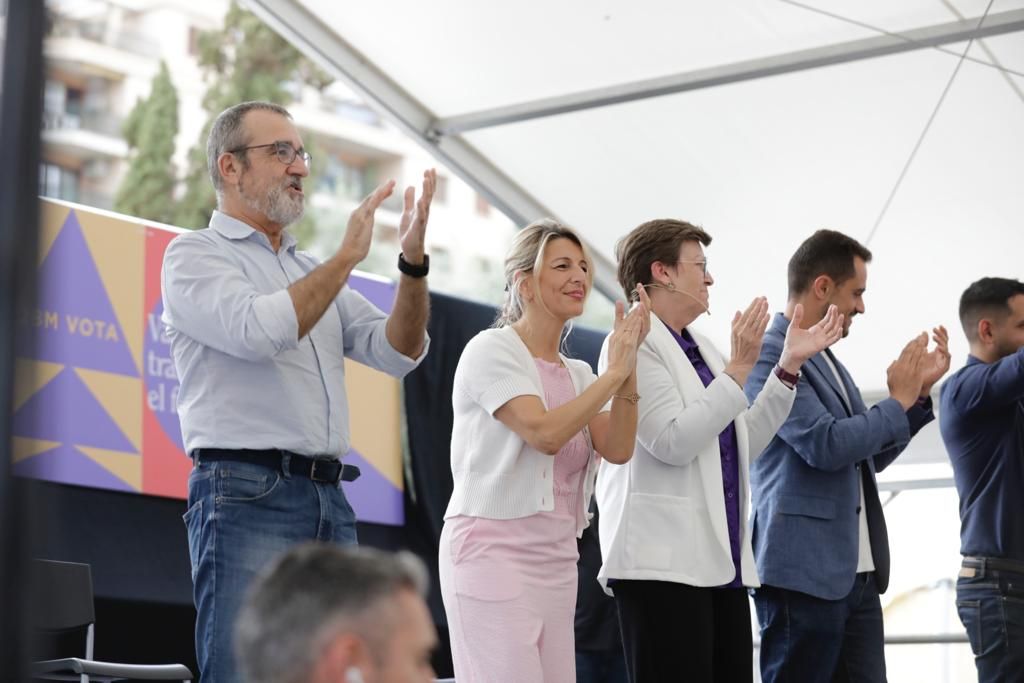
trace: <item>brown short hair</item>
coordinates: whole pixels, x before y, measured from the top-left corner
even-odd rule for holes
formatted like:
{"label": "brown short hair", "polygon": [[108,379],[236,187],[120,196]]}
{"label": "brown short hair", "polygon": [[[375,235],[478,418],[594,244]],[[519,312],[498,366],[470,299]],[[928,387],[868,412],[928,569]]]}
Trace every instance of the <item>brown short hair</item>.
{"label": "brown short hair", "polygon": [[713,238],[701,228],[687,222],[673,219],[655,219],[639,225],[619,241],[616,246],[616,257],[618,262],[617,279],[628,300],[632,299],[634,289],[637,283],[647,285],[652,283],[651,266],[656,262],[672,264],[678,260],[680,248],[685,241],[696,241],[707,247]]}
{"label": "brown short hair", "polygon": [[790,299],[805,293],[811,286],[816,278],[822,275],[828,275],[837,286],[841,284],[855,275],[855,257],[859,257],[866,263],[871,261],[872,255],[870,251],[856,240],[838,231],[822,229],[817,231],[800,245],[789,261],[788,268],[788,290]]}
{"label": "brown short hair", "polygon": [[986,277],[972,283],[962,294],[959,305],[959,315],[963,329],[968,340],[972,342],[977,341],[977,328],[979,320],[986,318],[1001,322],[1012,310],[1009,303],[1013,297],[1024,294],[1024,284],[1019,280],[995,277]]}

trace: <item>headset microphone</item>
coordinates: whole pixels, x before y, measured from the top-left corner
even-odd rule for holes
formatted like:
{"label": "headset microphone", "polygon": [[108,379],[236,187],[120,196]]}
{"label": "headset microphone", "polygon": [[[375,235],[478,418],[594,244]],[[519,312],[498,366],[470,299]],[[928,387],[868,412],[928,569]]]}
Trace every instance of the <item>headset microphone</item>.
{"label": "headset microphone", "polygon": [[685,295],[697,302],[704,310],[710,316],[710,308],[700,299],[692,294],[684,290],[678,289],[671,283],[667,285],[659,283],[652,283],[645,285],[641,285],[644,289],[656,288],[660,288],[670,292]]}

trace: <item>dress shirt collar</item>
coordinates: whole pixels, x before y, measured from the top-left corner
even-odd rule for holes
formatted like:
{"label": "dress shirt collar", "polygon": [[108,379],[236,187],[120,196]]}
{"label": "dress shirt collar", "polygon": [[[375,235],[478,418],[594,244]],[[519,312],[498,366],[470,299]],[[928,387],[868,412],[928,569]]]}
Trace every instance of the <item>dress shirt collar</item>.
{"label": "dress shirt collar", "polygon": [[662,322],[669,331],[677,342],[683,349],[688,354],[694,351],[698,350],[699,346],[690,334],[685,328],[681,332],[677,332],[666,323]]}
{"label": "dress shirt collar", "polygon": [[[269,247],[269,238],[264,234],[243,221],[215,209],[210,220],[209,227],[228,239],[237,240],[250,239],[254,235]],[[282,233],[282,248],[293,252],[298,240],[285,229]]]}

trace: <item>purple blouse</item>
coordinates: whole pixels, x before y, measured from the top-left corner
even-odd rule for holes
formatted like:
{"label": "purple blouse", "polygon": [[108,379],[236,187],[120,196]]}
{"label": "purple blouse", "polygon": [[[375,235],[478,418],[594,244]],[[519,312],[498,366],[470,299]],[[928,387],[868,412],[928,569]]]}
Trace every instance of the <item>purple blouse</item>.
{"label": "purple blouse", "polygon": [[[738,448],[734,423],[730,423],[719,435],[724,498],[729,534],[732,559],[736,572],[734,579],[722,587],[742,587],[740,567],[740,500]],[[697,344],[687,330],[683,329],[681,335],[666,325],[697,373],[706,388],[715,378],[701,355]],[[714,504],[708,500],[709,505]]]}

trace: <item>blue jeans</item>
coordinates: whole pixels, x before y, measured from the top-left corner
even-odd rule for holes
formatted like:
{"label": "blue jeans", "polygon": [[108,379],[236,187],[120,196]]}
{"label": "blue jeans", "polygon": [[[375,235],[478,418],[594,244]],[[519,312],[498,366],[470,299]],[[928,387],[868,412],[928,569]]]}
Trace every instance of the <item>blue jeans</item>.
{"label": "blue jeans", "polygon": [[968,636],[978,672],[978,683],[1024,683],[1024,573],[987,570],[978,568],[974,577],[960,577],[957,583],[957,609]]}
{"label": "blue jeans", "polygon": [[838,600],[826,600],[795,591],[765,586],[754,591],[754,600],[761,631],[760,665],[763,683],[827,683],[833,681],[848,681],[852,683],[882,683],[886,681],[883,622],[879,596],[873,573],[859,573],[848,596]]}
{"label": "blue jeans", "polygon": [[196,634],[196,653],[203,683],[229,683],[240,680],[232,649],[233,625],[249,583],[276,555],[303,541],[326,541],[347,545],[356,544],[355,515],[339,485],[315,482],[288,472],[284,455],[281,468],[271,469],[260,465],[230,461],[198,462],[189,476],[188,509],[184,516],[187,531],[197,613]]}

